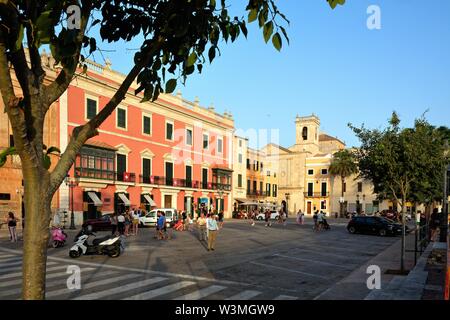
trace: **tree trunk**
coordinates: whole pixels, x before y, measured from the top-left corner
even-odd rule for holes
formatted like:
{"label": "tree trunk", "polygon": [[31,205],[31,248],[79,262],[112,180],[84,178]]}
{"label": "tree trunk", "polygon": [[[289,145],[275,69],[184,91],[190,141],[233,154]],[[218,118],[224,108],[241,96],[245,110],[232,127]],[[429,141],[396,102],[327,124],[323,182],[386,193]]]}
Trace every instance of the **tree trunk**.
{"label": "tree trunk", "polygon": [[35,168],[23,168],[24,175],[25,193],[25,221],[23,259],[23,271],[22,298],[25,300],[41,300],[45,299],[45,289],[47,250],[50,232],[49,229],[51,214],[51,202],[52,196],[48,194],[48,177],[44,174],[39,174],[39,170]]}
{"label": "tree trunk", "polygon": [[340,199],[340,216],[342,219],[344,216],[344,202],[342,201],[341,200],[344,200],[344,196],[345,194],[344,189],[345,183],[345,179],[343,176],[341,179],[341,195],[342,199]]}

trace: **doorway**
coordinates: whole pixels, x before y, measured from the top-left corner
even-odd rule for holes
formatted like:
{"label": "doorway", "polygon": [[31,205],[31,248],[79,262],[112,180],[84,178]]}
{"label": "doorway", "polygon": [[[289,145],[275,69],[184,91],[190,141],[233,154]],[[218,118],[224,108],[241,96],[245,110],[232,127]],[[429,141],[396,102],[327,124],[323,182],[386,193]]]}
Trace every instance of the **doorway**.
{"label": "doorway", "polygon": [[172,208],[172,195],[164,195],[164,208]]}
{"label": "doorway", "polygon": [[308,201],[307,204],[307,214],[312,214],[312,202]]}

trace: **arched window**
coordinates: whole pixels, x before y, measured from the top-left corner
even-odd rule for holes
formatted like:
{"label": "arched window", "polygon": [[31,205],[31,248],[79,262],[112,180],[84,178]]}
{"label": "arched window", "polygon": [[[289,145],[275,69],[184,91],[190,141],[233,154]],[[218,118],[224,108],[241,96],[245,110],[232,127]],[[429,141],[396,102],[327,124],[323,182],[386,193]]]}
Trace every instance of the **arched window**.
{"label": "arched window", "polygon": [[308,128],[306,127],[304,127],[302,131],[302,134],[303,140],[308,140]]}

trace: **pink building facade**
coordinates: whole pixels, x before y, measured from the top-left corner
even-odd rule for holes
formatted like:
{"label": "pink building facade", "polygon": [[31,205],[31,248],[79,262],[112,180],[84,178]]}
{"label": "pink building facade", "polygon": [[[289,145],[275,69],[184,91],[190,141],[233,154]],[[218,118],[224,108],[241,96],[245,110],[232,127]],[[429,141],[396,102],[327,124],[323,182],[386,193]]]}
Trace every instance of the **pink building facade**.
{"label": "pink building facade", "polygon": [[[142,97],[135,95],[132,87],[124,100],[99,129],[99,135],[89,140],[82,149],[69,173],[70,177],[76,185],[73,189],[73,207],[77,226],[87,219],[99,217],[103,214],[122,211],[128,208],[174,208],[192,213],[202,206],[224,212],[226,218],[231,216],[231,200],[232,172],[231,167],[234,120],[230,114],[217,114],[212,107],[206,108],[199,106],[198,101],[192,102],[184,100],[179,92],[176,96],[162,94],[156,102],[139,103]],[[63,152],[74,128],[85,123],[104,107],[116,91],[125,76],[112,70],[108,63],[105,67],[91,62],[87,75],[78,76],[58,101],[60,147]],[[61,210],[66,208],[69,213],[72,209],[72,197],[68,186],[64,183],[59,190],[59,206]]]}

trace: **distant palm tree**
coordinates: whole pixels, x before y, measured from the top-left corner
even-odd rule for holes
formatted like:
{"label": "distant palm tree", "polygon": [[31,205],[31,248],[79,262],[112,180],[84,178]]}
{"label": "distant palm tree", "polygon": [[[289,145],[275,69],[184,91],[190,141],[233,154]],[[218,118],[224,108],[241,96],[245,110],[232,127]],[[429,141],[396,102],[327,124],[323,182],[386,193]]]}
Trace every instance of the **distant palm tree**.
{"label": "distant palm tree", "polygon": [[[345,182],[346,178],[358,172],[358,168],[354,154],[350,150],[342,150],[334,154],[332,162],[330,166],[330,174],[336,176],[340,176],[342,183],[341,191],[342,189],[342,198],[344,198],[345,190]],[[343,217],[344,213],[343,202],[340,202],[340,216]]]}

